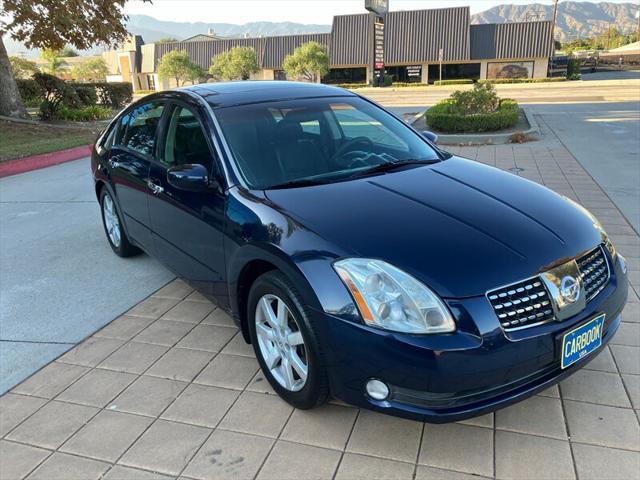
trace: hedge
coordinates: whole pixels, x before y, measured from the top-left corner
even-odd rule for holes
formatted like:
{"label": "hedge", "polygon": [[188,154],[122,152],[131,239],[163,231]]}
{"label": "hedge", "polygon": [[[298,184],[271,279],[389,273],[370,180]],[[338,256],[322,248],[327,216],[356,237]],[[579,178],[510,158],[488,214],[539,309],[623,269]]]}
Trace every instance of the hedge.
{"label": "hedge", "polygon": [[58,116],[61,119],[71,121],[78,121],[82,122],[99,120],[111,118],[112,114],[112,111],[110,107],[95,105],[91,105],[80,108],[71,108],[65,106],[59,109]]}
{"label": "hedge", "polygon": [[506,78],[487,80],[479,80],[478,83],[485,84],[483,83],[504,84],[531,83],[561,82],[567,80],[567,78],[563,76],[561,77],[551,77],[529,78]]}
{"label": "hedge", "polygon": [[393,82],[392,87],[404,88],[407,87],[423,87],[428,86],[428,84],[416,82]]}
{"label": "hedge", "polygon": [[44,92],[41,86],[33,79],[16,79],[16,83],[21,97],[25,103],[30,103],[34,101],[42,101]]}
{"label": "hedge", "polygon": [[519,110],[517,102],[511,99],[503,99],[500,103],[498,111],[490,113],[467,115],[456,114],[450,113],[450,105],[452,101],[450,99],[446,99],[429,108],[426,113],[426,121],[430,128],[440,132],[454,133],[495,131],[511,127],[517,123],[519,114]]}
{"label": "hedge", "polygon": [[131,83],[125,82],[96,82],[91,85],[94,85],[97,93],[98,102],[103,105],[111,107],[115,109],[121,108],[132,101],[133,95],[133,89]]}
{"label": "hedge", "polygon": [[436,80],[433,84],[437,86],[454,85],[473,84],[475,80],[469,79],[452,79],[448,80]]}
{"label": "hedge", "polygon": [[341,88],[347,89],[351,89],[364,88],[369,87],[369,83],[338,83],[336,84],[329,84],[329,85]]}

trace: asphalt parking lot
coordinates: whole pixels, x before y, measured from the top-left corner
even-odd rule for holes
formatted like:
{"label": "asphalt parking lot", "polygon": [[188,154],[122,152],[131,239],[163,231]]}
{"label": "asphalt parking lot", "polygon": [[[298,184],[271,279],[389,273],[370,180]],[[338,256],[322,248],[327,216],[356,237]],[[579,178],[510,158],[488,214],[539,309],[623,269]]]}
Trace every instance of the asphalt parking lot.
{"label": "asphalt parking lot", "polygon": [[295,410],[275,396],[260,373],[251,348],[245,344],[229,318],[179,280],[172,283],[137,305],[0,398],[0,457],[0,478],[61,479],[215,479],[220,478],[297,479],[301,478],[344,479],[375,478],[438,479],[637,479],[640,467],[640,237],[613,202],[550,129],[544,125],[545,141],[513,146],[451,147],[452,152],[517,173],[583,203],[599,217],[616,245],[629,261],[630,296],[619,332],[591,363],[558,386],[496,413],[456,424],[430,425],[372,413],[335,402],[313,411]]}

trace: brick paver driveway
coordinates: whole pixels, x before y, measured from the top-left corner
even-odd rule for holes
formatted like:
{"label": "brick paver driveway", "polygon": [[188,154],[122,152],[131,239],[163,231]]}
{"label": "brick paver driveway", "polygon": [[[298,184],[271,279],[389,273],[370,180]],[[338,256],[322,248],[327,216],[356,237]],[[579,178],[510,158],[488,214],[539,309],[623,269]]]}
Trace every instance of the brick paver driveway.
{"label": "brick paver driveway", "polygon": [[631,479],[640,477],[640,320],[638,297],[640,290],[640,238],[578,162],[555,140],[524,145],[450,149],[456,153],[518,173],[581,202],[600,218],[620,251],[628,258],[632,288],[621,326],[611,345],[587,366],[557,387],[497,413],[456,424],[430,425],[363,411],[334,402],[314,411],[295,410],[275,396],[259,371],[250,346],[246,345],[230,319],[179,280],[169,284],[1,398],[0,479],[28,478],[52,480],[186,478],[333,479],[466,479],[482,477],[564,479]]}

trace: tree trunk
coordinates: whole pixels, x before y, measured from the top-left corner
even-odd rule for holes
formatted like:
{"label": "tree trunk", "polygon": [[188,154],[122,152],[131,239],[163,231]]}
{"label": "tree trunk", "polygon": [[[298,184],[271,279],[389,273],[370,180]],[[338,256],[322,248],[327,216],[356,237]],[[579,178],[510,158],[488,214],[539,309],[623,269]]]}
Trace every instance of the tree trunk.
{"label": "tree trunk", "polygon": [[18,118],[29,118],[29,115],[23,103],[13,75],[7,52],[2,39],[0,35],[0,115]]}

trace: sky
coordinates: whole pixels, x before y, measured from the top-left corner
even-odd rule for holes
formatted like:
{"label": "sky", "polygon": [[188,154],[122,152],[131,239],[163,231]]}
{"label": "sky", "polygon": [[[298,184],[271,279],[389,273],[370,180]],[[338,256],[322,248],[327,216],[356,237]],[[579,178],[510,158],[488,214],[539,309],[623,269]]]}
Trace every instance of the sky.
{"label": "sky", "polygon": [[[334,15],[357,13],[364,13],[364,0],[153,0],[153,5],[136,0],[126,3],[125,10],[128,14],[145,14],[161,20],[185,22],[229,23],[240,24],[257,21],[266,21],[279,22],[286,21],[309,24],[330,24]],[[390,10],[410,10],[459,6],[469,6],[472,14],[483,11],[500,4],[526,4],[530,3],[553,4],[551,0],[389,0]],[[625,3],[625,0],[607,0],[616,3]]]}

